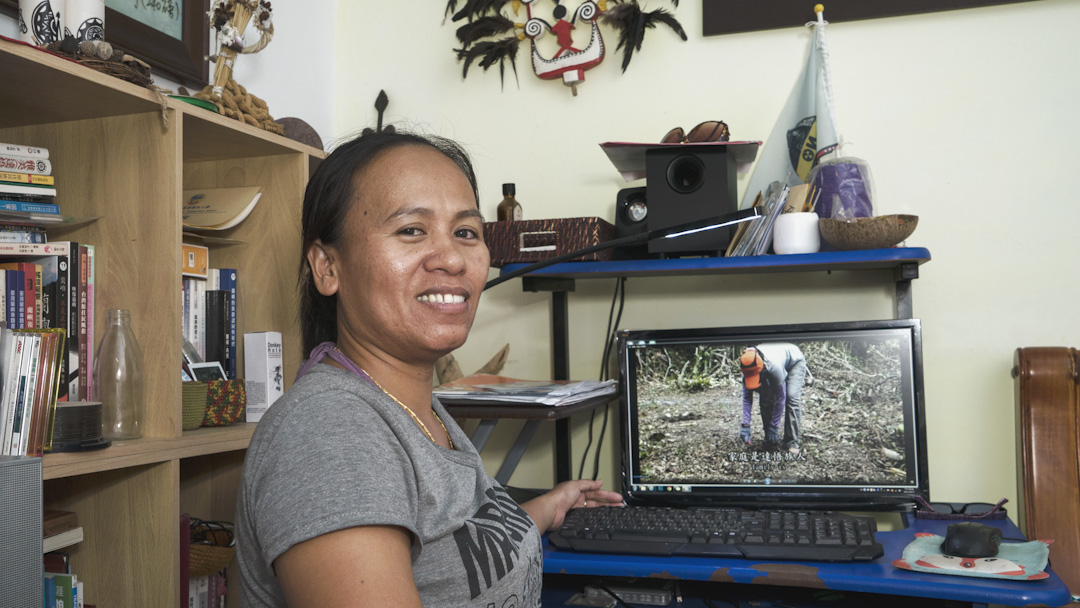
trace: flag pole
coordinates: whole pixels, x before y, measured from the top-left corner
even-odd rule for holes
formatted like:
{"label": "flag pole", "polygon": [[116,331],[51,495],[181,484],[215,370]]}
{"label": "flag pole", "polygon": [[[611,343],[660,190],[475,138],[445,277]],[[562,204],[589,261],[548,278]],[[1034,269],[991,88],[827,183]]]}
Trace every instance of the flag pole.
{"label": "flag pole", "polygon": [[844,144],[844,138],[835,118],[830,58],[825,33],[825,26],[828,22],[823,18],[824,6],[819,3],[813,7],[817,17],[815,24],[815,42],[820,49],[822,55],[826,97],[826,104],[832,124],[837,136],[837,148],[835,153],[837,157],[841,157]]}

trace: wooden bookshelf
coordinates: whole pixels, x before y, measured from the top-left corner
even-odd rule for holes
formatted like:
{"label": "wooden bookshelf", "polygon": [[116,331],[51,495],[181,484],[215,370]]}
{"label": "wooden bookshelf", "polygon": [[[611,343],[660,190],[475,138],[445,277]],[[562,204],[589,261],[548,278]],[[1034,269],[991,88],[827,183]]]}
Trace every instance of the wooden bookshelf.
{"label": "wooden bookshelf", "polygon": [[216,235],[226,240],[208,243],[212,266],[238,268],[238,334],[263,330],[281,331],[285,344],[285,374],[287,385],[295,375],[301,358],[294,290],[300,243],[299,217],[305,183],[325,152],[99,73],[70,61],[24,45],[0,40],[0,141],[49,148],[58,190],[57,202],[66,215],[101,218],[67,230],[53,238],[95,244],[98,258],[95,292],[95,322],[98,338],[104,333],[105,311],[113,307],[131,309],[134,332],[143,352],[146,407],[143,438],[96,451],[45,455],[43,470],[44,506],[77,511],[86,539],[69,549],[73,570],[85,584],[87,603],[117,607],[179,607],[179,514],[183,512],[205,519],[233,520],[239,473],[254,424],[182,431],[180,253],[184,238],[180,213],[183,188],[262,185],[264,194],[250,216],[236,227]]}

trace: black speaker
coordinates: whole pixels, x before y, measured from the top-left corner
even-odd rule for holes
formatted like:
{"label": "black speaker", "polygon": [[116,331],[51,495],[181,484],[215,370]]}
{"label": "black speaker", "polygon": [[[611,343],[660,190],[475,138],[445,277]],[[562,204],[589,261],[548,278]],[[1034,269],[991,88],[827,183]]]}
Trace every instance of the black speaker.
{"label": "black speaker", "polygon": [[[677,147],[669,146],[646,149],[646,197],[648,209],[647,224],[649,230],[656,230],[737,211],[736,161],[725,146],[701,146],[687,145]],[[722,256],[730,241],[732,227],[725,227],[674,238],[654,240],[648,244],[648,253],[666,256],[674,254]]]}
{"label": "black speaker", "polygon": [[[641,234],[649,231],[648,216],[648,207],[645,187],[623,188],[617,194],[615,217],[615,239]],[[615,260],[644,259],[650,257],[646,243],[641,245],[618,247],[614,250],[612,255]]]}

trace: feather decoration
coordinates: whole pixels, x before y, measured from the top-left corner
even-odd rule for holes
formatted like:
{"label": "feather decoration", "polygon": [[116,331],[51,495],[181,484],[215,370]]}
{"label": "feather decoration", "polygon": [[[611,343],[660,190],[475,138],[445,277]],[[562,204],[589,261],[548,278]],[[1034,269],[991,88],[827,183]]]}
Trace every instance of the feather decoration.
{"label": "feather decoration", "polygon": [[481,39],[504,33],[511,30],[515,27],[514,21],[501,15],[496,15],[492,16],[486,16],[467,23],[458,28],[456,32],[457,37],[466,48]]}
{"label": "feather decoration", "polygon": [[457,4],[458,0],[448,0],[448,2],[444,14],[444,19],[449,16],[455,12],[457,8]]}
{"label": "feather decoration", "polygon": [[464,60],[463,73],[463,78],[467,76],[467,71],[474,60],[479,59],[478,65],[486,70],[496,63],[499,63],[500,80],[504,81],[504,71],[505,63],[508,59],[517,80],[516,57],[518,51],[520,40],[517,36],[510,36],[504,39],[493,41],[484,41],[478,42],[471,47],[455,49],[459,60]]}
{"label": "feather decoration", "polygon": [[[466,0],[462,9],[454,14],[451,19],[455,22],[467,17],[470,22],[477,17],[489,13],[498,14],[501,10],[508,0]],[[457,0],[451,0],[452,3]]]}
{"label": "feather decoration", "polygon": [[644,38],[645,30],[655,28],[658,23],[666,25],[678,34],[683,41],[687,40],[687,36],[681,25],[672,14],[664,9],[658,9],[648,12],[644,12],[636,0],[631,2],[619,2],[600,15],[601,22],[619,31],[619,40],[616,50],[623,50],[623,58],[621,63],[622,71],[626,71],[635,50],[640,50]]}

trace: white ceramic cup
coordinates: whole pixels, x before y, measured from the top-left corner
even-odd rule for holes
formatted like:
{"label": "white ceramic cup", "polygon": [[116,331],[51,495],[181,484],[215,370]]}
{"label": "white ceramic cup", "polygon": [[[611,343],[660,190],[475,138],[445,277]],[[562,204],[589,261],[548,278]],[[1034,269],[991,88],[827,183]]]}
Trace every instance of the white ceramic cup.
{"label": "white ceramic cup", "polygon": [[63,18],[65,29],[69,31],[78,41],[105,40],[104,30],[105,8],[104,0],[66,0],[66,11]]}
{"label": "white ceramic cup", "polygon": [[820,239],[817,214],[812,212],[783,213],[777,217],[773,229],[773,249],[778,254],[789,254],[812,253],[819,251],[820,247]]}

